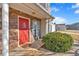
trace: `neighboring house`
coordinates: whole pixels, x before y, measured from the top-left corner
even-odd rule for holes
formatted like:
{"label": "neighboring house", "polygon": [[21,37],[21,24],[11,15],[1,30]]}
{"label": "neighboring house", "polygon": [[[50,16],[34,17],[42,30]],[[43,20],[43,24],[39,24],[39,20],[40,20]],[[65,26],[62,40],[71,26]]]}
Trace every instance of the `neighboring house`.
{"label": "neighboring house", "polygon": [[66,25],[64,24],[55,24],[55,27],[56,31],[62,31],[66,30]]}
{"label": "neighboring house", "polygon": [[[9,40],[10,46],[11,49],[15,47],[20,46],[26,45],[26,48],[28,44],[32,44],[33,41],[41,38],[50,31],[48,31],[49,27],[49,24],[47,24],[55,18],[53,17],[49,14],[49,4],[47,3],[42,3],[44,4],[40,3],[41,4],[37,3],[29,3],[31,4],[27,3],[26,4],[24,3],[25,4],[21,3],[16,4],[18,3],[11,3],[13,4],[9,4],[9,13],[7,12],[9,14],[8,18],[9,16],[9,38],[10,42]],[[3,13],[2,11],[2,7],[1,7],[0,8],[0,24],[1,26],[2,19],[2,13],[5,15],[4,11]],[[1,33],[0,34],[0,40],[2,40],[1,35]],[[3,27],[0,27],[0,29],[1,28]],[[0,7],[1,5],[0,3]],[[5,28],[7,28],[6,26]],[[1,30],[0,31],[1,32]]]}

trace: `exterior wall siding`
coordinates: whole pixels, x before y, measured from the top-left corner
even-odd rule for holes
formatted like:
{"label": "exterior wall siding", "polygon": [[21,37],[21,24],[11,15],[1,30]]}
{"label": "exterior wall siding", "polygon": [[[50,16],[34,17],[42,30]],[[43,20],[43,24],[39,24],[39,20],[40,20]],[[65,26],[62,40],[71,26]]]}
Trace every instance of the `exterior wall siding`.
{"label": "exterior wall siding", "polygon": [[49,3],[38,3],[48,11],[49,7]]}

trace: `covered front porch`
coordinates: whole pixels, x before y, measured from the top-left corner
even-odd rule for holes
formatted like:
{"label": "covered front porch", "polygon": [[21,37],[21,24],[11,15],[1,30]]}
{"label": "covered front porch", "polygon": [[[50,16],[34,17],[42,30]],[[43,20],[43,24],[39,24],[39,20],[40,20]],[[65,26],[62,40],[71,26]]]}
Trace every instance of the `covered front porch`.
{"label": "covered front porch", "polygon": [[[8,4],[4,3],[6,4],[0,4],[0,19],[1,17],[0,21],[2,22],[2,28],[1,26],[2,34],[2,41],[3,45],[2,43],[3,48],[2,51],[3,51],[3,55],[9,55],[8,51],[14,49],[16,47],[21,47],[25,45],[26,45],[26,43],[21,46],[20,44],[19,46],[19,20],[18,16],[19,16],[26,19],[29,18],[29,30],[28,34],[29,32],[28,37],[28,42],[27,43],[28,45],[33,43],[35,40],[39,40],[41,38],[47,33],[49,32],[49,23],[48,25],[49,21],[50,21],[54,19],[52,16],[50,16],[49,12],[46,10],[40,5],[35,3],[34,5],[34,3],[30,4],[28,3],[24,4],[20,3],[22,4]],[[37,27],[34,27],[35,26]]]}

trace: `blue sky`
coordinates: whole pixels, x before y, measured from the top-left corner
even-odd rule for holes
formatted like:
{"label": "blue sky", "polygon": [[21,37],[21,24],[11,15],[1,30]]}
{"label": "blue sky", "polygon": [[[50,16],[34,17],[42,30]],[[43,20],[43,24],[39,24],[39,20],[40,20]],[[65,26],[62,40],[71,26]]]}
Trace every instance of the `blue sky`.
{"label": "blue sky", "polygon": [[79,4],[75,3],[51,3],[50,6],[50,11],[51,15],[55,17],[55,19],[56,20],[52,21],[58,24],[65,23],[66,24],[70,24],[74,23],[79,22]]}

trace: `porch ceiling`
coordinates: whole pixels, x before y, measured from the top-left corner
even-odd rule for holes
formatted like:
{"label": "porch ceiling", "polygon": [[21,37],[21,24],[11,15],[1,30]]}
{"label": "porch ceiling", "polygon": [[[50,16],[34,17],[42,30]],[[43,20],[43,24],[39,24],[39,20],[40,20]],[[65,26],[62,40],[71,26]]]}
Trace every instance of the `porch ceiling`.
{"label": "porch ceiling", "polygon": [[31,3],[25,3],[27,4],[23,3],[11,3],[10,6],[12,8],[20,11],[27,14],[31,15],[40,19],[53,18],[47,13],[43,11],[45,10],[43,10],[36,5],[37,4]]}

